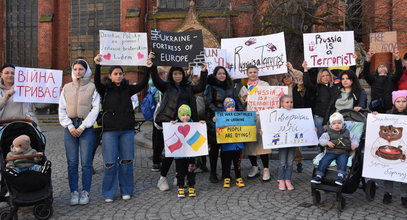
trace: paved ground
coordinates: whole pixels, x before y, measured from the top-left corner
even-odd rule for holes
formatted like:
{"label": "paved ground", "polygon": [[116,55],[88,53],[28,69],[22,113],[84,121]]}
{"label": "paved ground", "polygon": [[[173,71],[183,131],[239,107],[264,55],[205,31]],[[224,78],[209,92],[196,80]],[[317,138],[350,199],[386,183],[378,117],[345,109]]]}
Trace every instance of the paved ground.
{"label": "paved ground", "polygon": [[[176,195],[175,187],[165,193],[160,191],[155,187],[160,174],[149,171],[152,165],[151,159],[152,150],[145,147],[140,147],[140,143],[136,144],[135,183],[135,195],[129,202],[118,199],[107,205],[101,195],[101,184],[103,169],[101,152],[98,150],[94,163],[97,173],[93,178],[90,204],[83,206],[69,206],[69,193],[66,168],[66,162],[63,144],[63,129],[58,126],[41,126],[47,139],[47,155],[53,163],[54,208],[55,210],[53,219],[373,219],[407,219],[407,209],[401,207],[399,195],[395,195],[393,205],[383,205],[381,201],[383,195],[382,186],[379,190],[377,198],[371,202],[367,201],[362,190],[358,190],[354,194],[346,195],[347,205],[344,211],[340,212],[336,209],[334,194],[322,194],[322,205],[318,206],[312,205],[312,201],[309,182],[312,170],[311,161],[304,161],[304,173],[292,175],[296,190],[280,192],[277,188],[276,178],[277,160],[271,160],[272,182],[263,182],[258,179],[245,179],[246,187],[240,189],[236,187],[224,190],[222,183],[213,184],[208,181],[208,173],[201,173],[197,175],[197,197],[180,199]],[[34,219],[31,208],[20,208],[19,213],[20,219]],[[149,129],[143,129],[148,132],[136,134],[136,140],[143,141],[146,135],[150,135]],[[246,176],[249,168],[249,161],[245,159],[242,166],[243,176]],[[175,170],[173,166],[168,176],[172,181]],[[142,126],[151,126],[151,124],[146,124]]]}

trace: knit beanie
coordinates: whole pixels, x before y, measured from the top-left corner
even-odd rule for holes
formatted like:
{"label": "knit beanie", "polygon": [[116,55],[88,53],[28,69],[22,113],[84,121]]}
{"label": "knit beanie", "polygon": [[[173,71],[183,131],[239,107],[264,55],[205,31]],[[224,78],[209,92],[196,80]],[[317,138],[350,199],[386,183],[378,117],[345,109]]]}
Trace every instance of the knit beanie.
{"label": "knit beanie", "polygon": [[191,109],[188,105],[184,104],[180,106],[178,110],[178,118],[181,119],[181,115],[182,116],[186,114],[190,116],[191,118]]}
{"label": "knit beanie", "polygon": [[342,124],[344,124],[344,120],[343,115],[337,112],[336,112],[332,114],[329,119],[330,124],[334,123],[332,122],[337,120],[341,121]]}
{"label": "knit beanie", "polygon": [[233,98],[227,97],[226,97],[223,104],[224,106],[224,108],[225,110],[230,107],[235,107],[235,102]]}
{"label": "knit beanie", "polygon": [[394,104],[397,99],[401,97],[407,98],[407,90],[399,90],[397,91],[393,91],[392,94],[392,103]]}

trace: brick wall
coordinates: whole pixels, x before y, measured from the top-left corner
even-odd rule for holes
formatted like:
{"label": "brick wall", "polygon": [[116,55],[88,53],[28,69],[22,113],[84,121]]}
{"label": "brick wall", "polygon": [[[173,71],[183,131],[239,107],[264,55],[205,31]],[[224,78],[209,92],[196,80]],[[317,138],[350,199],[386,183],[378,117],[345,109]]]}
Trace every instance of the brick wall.
{"label": "brick wall", "polygon": [[0,4],[0,52],[0,64],[2,65],[4,62],[4,53],[5,55],[4,46],[4,37],[3,39],[4,33],[4,19],[5,21],[4,15],[5,17],[4,4],[5,4],[3,0]]}

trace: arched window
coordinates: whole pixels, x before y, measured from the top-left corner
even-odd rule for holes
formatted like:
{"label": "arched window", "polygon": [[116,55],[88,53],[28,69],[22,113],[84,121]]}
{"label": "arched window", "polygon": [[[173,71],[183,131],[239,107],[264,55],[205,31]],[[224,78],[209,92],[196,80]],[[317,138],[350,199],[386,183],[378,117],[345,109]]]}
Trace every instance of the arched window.
{"label": "arched window", "polygon": [[[158,7],[160,11],[174,11],[187,10],[189,6],[190,2],[189,0],[158,0]],[[197,10],[224,10],[229,8],[229,4],[230,0],[195,0],[196,4]]]}

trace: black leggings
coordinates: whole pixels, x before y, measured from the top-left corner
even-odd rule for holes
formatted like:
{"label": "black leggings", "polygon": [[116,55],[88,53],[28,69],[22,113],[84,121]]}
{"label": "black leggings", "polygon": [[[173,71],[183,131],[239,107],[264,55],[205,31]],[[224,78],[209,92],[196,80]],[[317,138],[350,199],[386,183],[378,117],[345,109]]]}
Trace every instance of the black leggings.
{"label": "black leggings", "polygon": [[179,188],[183,188],[185,185],[185,176],[187,176],[188,186],[189,187],[194,187],[195,183],[195,172],[194,174],[195,166],[195,159],[193,158],[183,158],[181,159],[175,159],[176,169],[177,175],[176,173],[177,180],[177,184]]}
{"label": "black leggings", "polygon": [[167,157],[163,159],[161,169],[161,176],[166,177],[169,170],[174,159],[173,157],[168,157],[167,159]]}
{"label": "black leggings", "polygon": [[231,166],[232,161],[233,163],[236,180],[237,178],[241,178],[241,166],[242,150],[237,150],[239,151],[226,151],[221,153],[222,155],[222,175],[223,179],[227,178],[231,178],[230,174]]}
{"label": "black leggings", "polygon": [[[259,156],[261,157],[260,158],[262,162],[263,166],[263,168],[269,168],[269,155],[267,154],[263,154]],[[257,156],[250,155],[248,156],[252,166],[258,166],[257,161]]]}
{"label": "black leggings", "polygon": [[162,153],[164,148],[164,143],[163,130],[161,130],[157,129],[153,124],[152,140],[153,148],[153,164],[160,164],[161,162]]}
{"label": "black leggings", "polygon": [[[219,154],[220,146],[222,145],[218,144],[214,144],[210,145],[210,147],[209,156],[211,172],[212,174],[216,174],[217,164]],[[221,159],[222,161],[222,158]]]}

